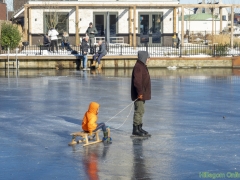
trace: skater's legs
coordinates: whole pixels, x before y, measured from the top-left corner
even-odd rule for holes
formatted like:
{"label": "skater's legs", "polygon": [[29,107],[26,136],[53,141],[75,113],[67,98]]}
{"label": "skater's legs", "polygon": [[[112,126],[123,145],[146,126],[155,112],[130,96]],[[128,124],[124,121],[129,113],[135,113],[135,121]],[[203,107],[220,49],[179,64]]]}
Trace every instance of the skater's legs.
{"label": "skater's legs", "polygon": [[136,127],[137,126],[141,124],[142,124],[142,119],[144,112],[144,106],[145,102],[143,101],[135,101],[134,104],[134,110],[133,123]]}

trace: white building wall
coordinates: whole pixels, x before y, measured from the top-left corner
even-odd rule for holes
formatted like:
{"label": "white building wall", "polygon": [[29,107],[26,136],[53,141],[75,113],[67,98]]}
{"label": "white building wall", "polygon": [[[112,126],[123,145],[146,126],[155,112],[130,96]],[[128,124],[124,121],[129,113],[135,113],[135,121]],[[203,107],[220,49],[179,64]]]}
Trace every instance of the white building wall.
{"label": "white building wall", "polygon": [[[109,9],[92,9],[83,8],[79,9],[79,20],[75,20],[76,15],[74,14],[76,13],[74,9],[62,9],[52,10],[54,12],[71,12],[69,18],[69,33],[74,35],[76,31],[75,26],[76,22],[79,21],[79,29],[81,34],[86,32],[87,27],[88,29],[89,22],[93,22],[93,16],[94,12],[117,12],[120,17],[118,21],[118,28],[117,33],[124,34],[129,33],[129,20],[128,22],[129,14],[129,8],[113,9],[115,8]],[[161,33],[173,33],[173,10],[171,9],[137,9],[136,12],[137,15],[136,20],[136,26],[137,28],[136,33],[140,32],[139,31],[138,22],[139,17],[139,13],[144,12],[149,12],[149,13],[153,12],[157,14],[162,14],[163,12],[163,32]],[[41,9],[32,9],[31,14],[32,18],[30,23],[31,23],[32,28],[31,33],[36,34],[40,34],[45,33],[44,30],[44,20],[43,16],[44,12],[47,12],[52,11],[48,9],[45,10]]]}
{"label": "white building wall", "polygon": [[[191,34],[193,32],[198,32],[202,31],[203,32],[208,31],[206,32],[211,33],[212,31],[212,21],[184,21],[184,31],[188,30],[190,30]],[[214,20],[214,31],[215,33],[215,29],[216,27],[216,32],[219,33],[220,31],[220,21],[216,21],[216,23]],[[223,21],[222,24],[222,28],[226,27],[228,23],[227,21]],[[181,34],[181,21],[179,21],[179,34]],[[190,25],[190,29],[189,29],[189,25]]]}
{"label": "white building wall", "polygon": [[74,11],[70,14],[69,19],[69,34],[75,34],[76,32],[76,23],[80,21],[78,20],[76,20],[76,11],[75,10],[71,10]]}
{"label": "white building wall", "polygon": [[[45,32],[44,31],[44,17],[43,17],[45,12],[51,12],[49,11],[56,12],[68,12],[68,13],[72,11],[71,9],[51,9],[53,10],[47,9],[31,9],[31,17],[32,17],[30,22],[28,22],[32,24],[31,25],[32,29],[29,31],[33,34],[38,34],[47,33]],[[75,33],[75,10],[74,12],[70,14],[69,19],[69,32],[71,33]]]}
{"label": "white building wall", "polygon": [[88,27],[90,22],[93,22],[93,11],[89,9],[79,9],[79,18],[81,18],[81,21],[79,23],[79,29],[80,27],[79,33],[85,33]]}
{"label": "white building wall", "polygon": [[85,33],[88,27],[90,22],[93,22],[94,16],[93,18],[94,13],[99,12],[117,12],[119,17],[121,15],[124,15],[120,17],[118,21],[118,26],[117,33],[128,33],[129,29],[129,24],[128,20],[129,14],[129,8],[125,9],[118,9],[114,8],[110,9],[92,9],[83,8],[79,9],[79,18],[81,18],[80,25],[80,33]]}
{"label": "white building wall", "polygon": [[32,17],[30,22],[28,22],[32,24],[31,25],[32,29],[28,30],[33,34],[42,34],[44,30],[44,25],[43,14],[43,10],[41,9],[32,9],[31,12],[31,17]]}

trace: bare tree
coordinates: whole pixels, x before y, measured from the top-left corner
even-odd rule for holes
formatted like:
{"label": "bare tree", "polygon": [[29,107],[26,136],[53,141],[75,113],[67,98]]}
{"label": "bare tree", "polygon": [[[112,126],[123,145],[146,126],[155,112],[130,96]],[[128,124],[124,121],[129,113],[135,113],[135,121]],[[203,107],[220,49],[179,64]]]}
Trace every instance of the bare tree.
{"label": "bare tree", "polygon": [[62,33],[68,29],[67,22],[68,17],[69,19],[69,13],[67,12],[59,12],[59,8],[60,9],[56,1],[53,6],[52,4],[53,3],[48,0],[45,1],[44,12],[44,16],[46,29],[49,30],[50,28],[54,28],[58,30],[59,33]]}
{"label": "bare tree", "polygon": [[46,26],[48,30],[51,28],[56,28],[56,27],[58,23],[58,15],[57,10],[58,8],[57,3],[55,6],[51,6],[49,2],[49,0],[45,2],[44,10],[45,14],[45,20]]}

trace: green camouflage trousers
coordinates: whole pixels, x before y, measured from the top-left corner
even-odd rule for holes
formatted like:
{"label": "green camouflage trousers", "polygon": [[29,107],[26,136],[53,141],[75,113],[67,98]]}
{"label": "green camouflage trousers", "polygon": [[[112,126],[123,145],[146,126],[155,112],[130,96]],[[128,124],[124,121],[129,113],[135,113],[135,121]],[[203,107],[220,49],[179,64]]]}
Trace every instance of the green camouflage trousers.
{"label": "green camouflage trousers", "polygon": [[133,124],[136,126],[142,124],[142,119],[144,112],[144,107],[145,101],[136,101],[134,104],[134,109]]}

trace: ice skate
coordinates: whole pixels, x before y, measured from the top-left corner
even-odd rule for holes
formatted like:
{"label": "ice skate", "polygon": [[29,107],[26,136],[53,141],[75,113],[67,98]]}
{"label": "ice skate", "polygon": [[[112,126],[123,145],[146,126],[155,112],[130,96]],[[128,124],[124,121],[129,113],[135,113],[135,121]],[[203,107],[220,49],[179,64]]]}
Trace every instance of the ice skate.
{"label": "ice skate", "polygon": [[138,127],[139,131],[141,132],[146,136],[151,137],[151,134],[150,134],[146,131],[142,129],[143,124],[140,124]]}
{"label": "ice skate", "polygon": [[145,134],[139,131],[138,125],[133,125],[133,131],[131,136],[129,137],[137,137],[141,138],[145,137],[146,139],[147,135],[146,137]]}
{"label": "ice skate", "polygon": [[104,143],[108,143],[111,144],[112,142],[112,138],[110,136],[110,127],[109,129],[108,127],[106,132],[104,132],[104,136],[102,140]]}

